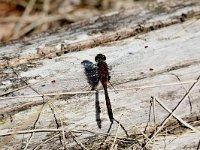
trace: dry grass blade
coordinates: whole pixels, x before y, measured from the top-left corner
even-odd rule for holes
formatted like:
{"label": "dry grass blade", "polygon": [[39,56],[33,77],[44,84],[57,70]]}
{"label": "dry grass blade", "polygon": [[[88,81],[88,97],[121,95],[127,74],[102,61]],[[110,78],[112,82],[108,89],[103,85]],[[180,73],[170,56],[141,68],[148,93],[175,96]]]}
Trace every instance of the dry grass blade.
{"label": "dry grass blade", "polygon": [[[63,144],[63,148],[66,149],[66,144],[65,131],[64,127],[63,122],[60,116],[58,115],[60,121],[60,125],[62,130]],[[56,111],[58,111],[58,109],[54,104],[50,104],[54,107],[52,108],[54,113]],[[55,107],[55,111],[54,110]],[[55,116],[55,113],[54,114]],[[58,123],[57,122],[57,124],[58,124]],[[58,126],[57,125],[57,127],[58,127]]]}
{"label": "dry grass blade", "polygon": [[117,137],[118,132],[120,127],[120,122],[123,115],[123,113],[120,117],[119,124],[118,122],[118,127],[116,132],[114,140],[111,146],[111,150],[115,149],[114,148]]}
{"label": "dry grass blade", "polygon": [[154,128],[156,131],[156,122],[155,109],[155,96],[153,99],[153,110],[154,122]]}
{"label": "dry grass blade", "polygon": [[19,37],[19,32],[21,28],[22,24],[22,22],[24,18],[25,17],[29,16],[29,15],[33,8],[35,4],[36,0],[30,0],[29,3],[21,17],[15,27],[13,37],[11,38],[15,39]]}
{"label": "dry grass blade", "polygon": [[163,105],[165,104],[161,102],[163,101],[161,101],[157,98],[156,97],[156,101],[167,111],[171,114],[178,120],[187,127],[194,131],[195,132],[200,133],[200,131],[195,128],[183,120],[178,116],[171,111],[171,110],[166,107],[168,106]]}
{"label": "dry grass blade", "polygon": [[138,128],[131,120],[131,119],[124,115],[127,119],[139,132],[148,140],[150,140],[147,135]]}
{"label": "dry grass blade", "polygon": [[[33,120],[37,118],[39,113],[33,113],[30,117],[29,115],[29,119],[25,120],[21,126],[19,127],[21,128],[16,129],[13,133],[12,131],[11,137],[6,138],[0,142],[0,148],[7,143],[12,140],[12,136],[13,136],[19,132],[17,131],[19,131],[25,128],[30,125],[30,124]],[[58,98],[59,98],[60,95],[59,94],[50,99],[43,105],[39,111],[40,113],[40,110],[44,109],[49,103],[51,103]],[[1,134],[0,134],[1,137],[3,135]]]}
{"label": "dry grass blade", "polygon": [[19,37],[23,36],[24,35],[37,27],[50,22],[54,22],[60,20],[67,19],[68,16],[66,15],[60,15],[44,16],[42,15],[38,20],[33,22],[29,25],[23,29],[22,30],[19,34],[18,33]]}
{"label": "dry grass blade", "polygon": [[16,131],[4,133],[1,131],[0,135],[1,137],[4,136],[8,136],[18,134],[29,134],[35,132],[35,133],[38,132],[60,132],[63,130],[61,129],[33,129],[35,130],[30,130]]}
{"label": "dry grass blade", "polygon": [[[33,129],[36,129],[37,122],[38,122],[44,108],[44,105],[45,103],[43,103],[42,107],[37,117],[35,123],[34,121]],[[35,133],[31,133],[31,134],[30,138],[29,138],[27,143],[24,149],[25,150],[27,149],[31,141],[34,136]],[[44,102],[44,98],[43,97],[43,102]]]}
{"label": "dry grass blade", "polygon": [[[95,91],[76,91],[74,92],[63,92],[49,93],[38,95],[34,95],[18,96],[2,97],[0,97],[0,100],[4,100],[4,99],[8,100],[8,99],[25,98],[32,98],[37,97],[50,96],[54,96],[58,94],[60,95],[81,94],[95,93]],[[193,83],[197,81],[198,80],[186,80],[188,81],[176,82],[169,83],[163,84],[153,85],[139,86],[130,88],[116,89],[118,91],[131,90],[140,89],[153,88],[165,86],[169,86],[185,84]],[[9,91],[0,95],[1,96],[17,91],[23,89],[32,85],[36,84],[38,82],[31,84],[15,89],[16,90]],[[114,92],[114,90],[109,90],[109,92]],[[101,92],[103,92],[103,90],[98,90]]]}
{"label": "dry grass blade", "polygon": [[60,133],[53,136],[54,137],[49,138],[38,145],[34,148],[32,149],[35,150],[39,149],[42,145],[51,140],[60,135]]}
{"label": "dry grass blade", "polygon": [[[48,15],[49,9],[50,5],[49,7],[50,3],[51,0],[44,0],[43,5],[43,15],[44,17]],[[41,31],[46,31],[48,28],[48,24],[49,23],[45,24],[41,27]]]}
{"label": "dry grass blade", "polygon": [[27,149],[31,141],[34,136],[35,133],[31,133],[31,135],[27,142],[25,147],[24,150],[28,150]]}
{"label": "dry grass blade", "polygon": [[76,139],[75,135],[71,132],[70,133],[72,136],[74,140],[82,149],[87,150],[87,149],[81,142]]}
{"label": "dry grass blade", "polygon": [[200,80],[200,75],[197,79],[197,80],[191,87],[188,91],[183,97],[172,112],[163,122],[159,128],[152,136],[150,140],[148,140],[144,147],[146,147],[156,136],[163,128],[164,126],[172,116],[176,111],[182,103],[195,88],[198,84]]}
{"label": "dry grass blade", "polygon": [[[190,112],[192,115],[192,105],[190,96],[188,96],[188,98],[190,106]],[[175,74],[171,73],[178,79],[181,83],[181,80],[179,76]],[[187,91],[187,90],[183,84],[182,86],[185,91],[186,93]]]}
{"label": "dry grass blade", "polygon": [[[156,122],[155,109],[155,103],[156,101],[154,96],[153,98],[153,117],[154,121],[153,119],[154,123],[154,132],[156,132]],[[154,137],[153,144],[155,144],[155,139]]]}
{"label": "dry grass blade", "polygon": [[[14,23],[18,21],[20,18],[21,17],[15,16],[9,16],[5,18],[4,17],[0,17],[0,23],[9,23],[14,22]],[[22,19],[23,22],[29,23],[34,21],[39,18],[40,15],[30,15],[32,16],[27,16],[23,18]]]}

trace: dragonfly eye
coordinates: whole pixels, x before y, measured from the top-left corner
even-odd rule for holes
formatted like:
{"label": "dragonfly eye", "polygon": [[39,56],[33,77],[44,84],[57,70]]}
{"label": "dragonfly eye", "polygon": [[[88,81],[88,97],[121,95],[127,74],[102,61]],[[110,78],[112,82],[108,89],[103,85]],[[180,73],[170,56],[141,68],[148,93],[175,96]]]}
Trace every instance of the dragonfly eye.
{"label": "dragonfly eye", "polygon": [[97,62],[101,61],[105,61],[106,60],[106,56],[102,54],[97,54],[95,57],[95,61]]}

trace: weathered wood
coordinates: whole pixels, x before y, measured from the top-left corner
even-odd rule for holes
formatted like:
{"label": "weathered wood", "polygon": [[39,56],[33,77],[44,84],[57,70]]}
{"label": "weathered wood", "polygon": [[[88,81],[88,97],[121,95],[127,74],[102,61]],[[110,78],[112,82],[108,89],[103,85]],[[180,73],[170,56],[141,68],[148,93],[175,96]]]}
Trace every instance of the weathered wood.
{"label": "weathered wood", "polygon": [[[26,130],[30,130],[30,128],[37,128],[42,130],[56,128],[56,125],[62,122],[62,128],[73,130],[85,130],[106,132],[110,124],[108,119],[102,91],[95,95],[87,81],[85,70],[94,65],[94,57],[99,53],[104,53],[107,57],[107,62],[110,66],[111,82],[119,93],[114,93],[112,88],[109,84],[109,93],[113,109],[114,118],[118,120],[121,114],[128,117],[122,117],[120,121],[128,133],[133,139],[123,146],[118,143],[118,148],[127,148],[133,144],[135,144],[135,140],[143,141],[143,138],[149,139],[148,135],[153,132],[155,120],[157,127],[169,114],[156,104],[153,107],[150,102],[152,96],[158,97],[165,103],[166,107],[173,111],[177,105],[191,86],[196,82],[200,74],[200,42],[200,23],[199,19],[200,13],[200,2],[197,0],[192,0],[189,2],[182,0],[172,5],[171,0],[165,9],[159,10],[159,7],[149,10],[126,10],[94,18],[88,21],[83,21],[58,30],[49,34],[43,34],[23,40],[18,40],[6,45],[0,46],[0,114],[5,116],[0,118],[0,131],[5,133],[22,133],[27,134],[25,141],[28,139],[28,132],[17,132],[17,129]],[[192,109],[191,111],[187,97],[181,102],[182,106],[176,111],[176,115],[199,130],[199,119],[200,109],[199,100],[200,96],[198,87],[190,94]],[[101,141],[107,144],[101,137],[87,134],[82,134],[74,133],[76,137],[86,148],[98,149]],[[21,135],[10,135],[13,137],[0,137],[0,145],[4,148],[3,144],[14,148],[21,147],[22,139]],[[192,141],[188,136],[178,137],[173,148],[181,149],[186,145],[194,145],[200,137],[194,133],[188,133],[194,137]],[[49,139],[49,134],[37,132],[29,143],[23,143],[31,148],[37,147],[44,140]],[[116,137],[117,124],[113,124],[107,140],[115,138],[114,144],[120,142],[118,136],[122,137],[125,136],[124,132],[119,130]],[[32,123],[36,122],[32,116],[38,116],[38,108],[44,102],[40,97],[48,97],[49,103],[54,105],[54,114],[47,105],[40,109],[41,115],[33,127]],[[99,100],[99,106],[101,110],[100,118],[102,122],[102,128],[98,129],[95,120],[95,110],[94,101]],[[173,129],[173,125],[178,125],[177,120],[169,119],[161,131],[162,133],[168,129]],[[163,140],[160,135],[156,139],[152,149],[164,149]],[[67,148],[75,148],[76,144],[71,137],[63,136]],[[56,143],[60,140],[54,138],[55,142],[51,142],[41,145],[41,149],[49,148],[53,145],[56,149],[62,146]],[[186,133],[187,132],[180,127],[181,132],[177,135]],[[137,131],[139,135],[133,130],[133,126],[137,127]],[[55,123],[55,118],[60,118],[60,122]],[[56,100],[50,97],[58,94]],[[65,130],[59,129],[54,132],[60,132]],[[143,130],[146,126],[147,130],[145,134]],[[172,139],[172,134],[166,137]],[[84,66],[83,61],[89,63]],[[169,143],[167,149],[171,148]],[[152,116],[152,106],[154,112]],[[126,121],[129,117],[130,122]],[[7,116],[11,116],[10,120]],[[11,128],[13,132],[9,132]],[[183,143],[180,148],[180,143]]]}
{"label": "weathered wood", "polygon": [[[140,12],[136,12],[132,10],[120,12],[113,15],[105,16],[90,20],[91,21],[82,22],[78,24],[74,27],[72,26],[63,31],[64,33],[60,32],[54,35],[50,35],[46,37],[39,37],[36,39],[22,43],[17,43],[13,45],[7,47],[5,52],[3,48],[0,49],[0,53],[2,57],[0,60],[0,67],[2,68],[10,66],[16,66],[22,64],[27,63],[31,61],[41,59],[44,57],[55,57],[70,52],[83,50],[83,49],[95,47],[109,42],[120,40],[130,37],[149,32],[161,28],[175,24],[183,22],[189,19],[199,17],[200,15],[200,10],[195,6],[200,3],[196,1],[195,2],[183,5],[188,8],[187,10],[181,9],[177,11],[177,8],[182,6],[182,4],[173,8],[168,12],[162,11],[163,18],[160,17],[160,15],[156,9],[152,11],[148,11],[144,14],[141,15]],[[84,38],[80,40],[79,35],[84,34],[89,37],[85,40]],[[76,39],[74,41],[69,38]],[[164,14],[169,14],[165,16]],[[19,52],[22,51],[22,53]]]}

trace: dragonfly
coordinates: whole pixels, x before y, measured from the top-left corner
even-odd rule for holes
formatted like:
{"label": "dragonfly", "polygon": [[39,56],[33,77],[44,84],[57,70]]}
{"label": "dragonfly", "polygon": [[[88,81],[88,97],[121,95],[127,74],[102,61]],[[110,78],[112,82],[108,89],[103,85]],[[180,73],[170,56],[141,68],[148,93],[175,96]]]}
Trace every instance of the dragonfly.
{"label": "dragonfly", "polygon": [[[84,66],[85,70],[85,74],[87,78],[88,82],[91,85],[92,89],[90,90],[95,90],[100,81],[102,85],[104,90],[105,98],[107,109],[108,115],[111,122],[112,124],[113,122],[113,114],[110,99],[108,94],[107,85],[108,81],[109,83],[110,78],[109,74],[108,67],[107,63],[105,62],[106,60],[106,56],[102,54],[98,54],[97,56],[96,54],[95,60],[97,63],[97,65],[95,65],[89,61],[83,61],[82,64]],[[99,109],[99,106],[97,106],[98,102],[96,102],[96,109]],[[101,119],[99,118],[96,120],[98,121]],[[99,112],[101,111],[96,111]]]}
{"label": "dragonfly", "polygon": [[[93,91],[96,87],[100,81],[104,89],[105,99],[107,108],[108,116],[110,120],[111,123],[109,128],[107,132],[108,134],[110,131],[114,120],[115,121],[122,127],[128,137],[128,133],[127,132],[121,123],[114,118],[113,115],[110,99],[108,94],[107,85],[108,81],[114,89],[114,87],[109,81],[111,77],[109,75],[109,71],[110,69],[105,61],[106,59],[105,55],[99,54],[95,57],[95,61],[97,62],[97,65],[96,65],[91,62],[87,60],[83,61],[81,64],[84,66],[85,70],[85,74],[87,78],[89,84],[91,85]],[[96,108],[96,119],[98,127],[101,128],[100,109],[98,98],[98,90],[96,90],[96,100],[95,104]],[[116,89],[115,91],[117,92]]]}

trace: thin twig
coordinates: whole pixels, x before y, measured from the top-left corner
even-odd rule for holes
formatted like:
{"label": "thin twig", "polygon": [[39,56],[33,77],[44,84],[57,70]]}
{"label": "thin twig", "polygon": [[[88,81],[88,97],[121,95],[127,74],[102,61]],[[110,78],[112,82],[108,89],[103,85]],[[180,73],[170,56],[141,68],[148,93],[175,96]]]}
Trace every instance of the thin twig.
{"label": "thin twig", "polygon": [[[1,132],[0,135],[0,137],[5,136],[10,136],[14,134],[29,134],[33,132],[37,133],[38,132],[62,132],[63,129],[56,129],[44,128],[46,129],[41,129],[27,130],[19,131],[15,131],[4,133]],[[86,130],[71,130],[71,132],[76,133],[81,133],[85,132],[97,135],[101,135],[106,136],[109,134],[107,133],[97,133],[92,131]],[[64,128],[65,132],[66,132],[66,131]]]}
{"label": "thin twig", "polygon": [[29,15],[33,8],[35,4],[36,0],[30,0],[27,7],[26,8],[18,22],[15,27],[13,37],[12,38],[14,39],[19,37],[19,32],[21,28],[22,24],[22,22],[24,19],[22,18],[29,16]]}
{"label": "thin twig", "polygon": [[[62,130],[63,144],[65,150],[66,148],[66,144],[65,131],[64,127],[63,122],[60,116],[58,116],[60,121],[60,124]],[[56,109],[54,110],[58,110],[58,109],[53,103],[52,106]],[[58,124],[58,122],[57,125],[60,125]],[[61,137],[60,140],[61,142]],[[55,113],[54,112],[54,114],[55,114]],[[62,145],[62,142],[61,143]],[[57,126],[57,127],[58,127],[58,126]]]}
{"label": "thin twig", "polygon": [[33,129],[35,130],[30,130],[16,131],[4,133],[0,133],[0,137],[4,136],[8,136],[18,134],[29,134],[35,132],[35,133],[40,132],[60,132],[63,130],[61,129]]}
{"label": "thin twig", "polygon": [[[49,9],[49,5],[51,0],[44,0],[43,3],[43,14],[44,18],[46,16],[48,16]],[[46,31],[48,28],[48,23],[46,24],[44,24],[41,28],[42,31]]]}
{"label": "thin twig", "polygon": [[[152,101],[153,99],[153,112],[154,126],[154,132],[156,132],[156,122],[155,109],[155,97],[153,97]],[[155,143],[155,139],[154,137],[153,144]]]}
{"label": "thin twig", "polygon": [[200,150],[200,139],[197,147],[197,150]]}
{"label": "thin twig", "polygon": [[[25,128],[26,127],[30,124],[30,121],[31,123],[36,116],[37,119],[38,114],[34,113],[29,117],[30,118],[26,120],[20,128],[15,130],[10,137],[6,138],[0,142],[0,147],[1,147],[7,143],[11,140],[13,139],[11,137],[13,136],[21,129]],[[50,103],[51,103],[59,97],[60,95],[59,94],[55,96],[49,100],[45,103],[44,102],[44,107],[42,107],[42,109],[47,105]],[[1,133],[0,135],[1,137]]]}
{"label": "thin twig", "polygon": [[[124,115],[131,124],[144,136],[147,140],[152,140],[150,139],[149,139],[147,135],[138,128],[128,117]],[[131,150],[134,145],[133,143],[129,148],[126,148],[129,150],[130,148]]]}
{"label": "thin twig", "polygon": [[41,94],[31,86],[28,86],[29,84],[28,85],[27,81],[23,80],[22,77],[20,77],[19,73],[17,71],[16,72],[14,68],[12,68],[13,72],[22,83],[23,81],[26,85],[36,93],[39,95]]}
{"label": "thin twig", "polygon": [[114,122],[115,120],[121,127],[125,133],[127,137],[129,137],[128,133],[124,126],[119,122],[121,121],[119,121],[114,118]]}
{"label": "thin twig", "polygon": [[[166,150],[167,145],[166,142],[167,132],[167,128],[165,132],[166,133],[164,137],[164,150]],[[155,139],[154,138],[154,140],[155,140]]]}
{"label": "thin twig", "polygon": [[156,122],[155,109],[155,96],[153,99],[153,110],[154,122],[154,128],[156,131]]}
{"label": "thin twig", "polygon": [[171,111],[171,110],[166,107],[167,106],[163,104],[165,103],[163,103],[157,98],[156,97],[156,101],[167,111],[171,114],[178,120],[187,127],[194,131],[195,132],[200,133],[200,131],[193,127],[189,124],[183,120],[178,116]]}
{"label": "thin twig", "polygon": [[53,136],[54,137],[49,138],[38,145],[34,148],[32,149],[34,150],[39,149],[42,145],[51,140],[60,135],[60,133]]}
{"label": "thin twig", "polygon": [[[190,96],[188,94],[188,98],[190,106],[190,112],[192,115],[192,105]],[[174,75],[181,83],[181,80],[178,75],[172,73],[172,75]],[[185,91],[186,93],[187,91],[187,90],[183,84],[182,86]]]}
{"label": "thin twig", "polygon": [[152,136],[150,140],[146,143],[144,147],[146,147],[152,140],[152,139],[156,137],[156,136],[168,121],[176,111],[182,103],[195,88],[199,82],[200,80],[200,75],[197,79],[197,80],[191,87],[188,91],[183,97],[178,104],[174,109],[170,115],[164,120],[160,127]]}
{"label": "thin twig", "polygon": [[149,113],[149,117],[145,128],[144,133],[145,133],[148,127],[149,123],[151,119],[151,114],[152,104],[152,100],[150,100],[150,104]]}
{"label": "thin twig", "polygon": [[[36,125],[39,120],[40,117],[44,107],[44,103],[42,107],[43,108],[41,108],[39,113],[37,117],[35,123],[34,121],[33,129],[36,129]],[[32,135],[30,136],[28,141],[24,149],[25,150],[27,149],[30,143],[30,142],[34,135],[34,132],[30,134]]]}
{"label": "thin twig", "polygon": [[[7,23],[16,22],[21,18],[18,16],[9,16],[7,17],[0,17],[0,23]],[[34,21],[38,19],[41,15],[40,14],[36,14],[36,15],[27,16],[23,18],[22,19],[23,22],[29,23]]]}
{"label": "thin twig", "polygon": [[[32,95],[18,96],[4,97],[0,97],[0,100],[4,100],[4,99],[8,100],[8,99],[25,98],[32,98],[36,97],[51,96],[57,95],[57,94],[61,95],[65,95],[82,94],[95,93],[95,91],[76,91],[72,92],[63,92],[49,93],[37,95]],[[153,88],[165,86],[169,86],[185,84],[192,83],[196,82],[198,80],[190,80],[186,81],[180,82],[164,83],[166,84],[151,85],[141,86],[129,88],[117,89],[115,90],[120,91],[124,91],[136,89],[140,89]],[[24,86],[14,90],[4,93],[0,95],[1,96],[14,92],[27,87],[32,85],[34,84],[30,84],[25,86]],[[114,90],[109,90],[109,92],[114,92]],[[99,92],[103,92],[103,90],[99,90]],[[35,84],[37,83],[33,83]]]}
{"label": "thin twig", "polygon": [[66,16],[62,15],[54,15],[52,16],[44,16],[40,19],[37,19],[39,20],[33,22],[29,25],[24,28],[19,34],[19,37],[24,35],[32,30],[37,27],[46,23],[53,22],[60,20],[66,19]]}
{"label": "thin twig", "polygon": [[[61,128],[60,127],[59,122],[58,124],[58,120],[55,113],[54,108],[50,107],[52,106],[50,104],[49,106],[52,112],[56,125],[57,129]],[[59,139],[62,146],[63,144],[61,138],[61,136],[59,136]],[[53,104],[52,103],[52,105],[53,105]]]}
{"label": "thin twig", "polygon": [[31,135],[27,141],[26,145],[24,149],[25,150],[27,149],[30,143],[32,138],[33,138],[35,133],[33,133],[35,132],[31,133]]}
{"label": "thin twig", "polygon": [[[60,95],[69,95],[82,94],[95,93],[95,91],[76,91],[74,92],[62,92],[50,93],[37,95],[33,95],[21,96],[7,97],[0,97],[0,100],[9,99],[24,98],[30,98],[41,97],[50,96],[54,96],[59,94]],[[28,87],[27,85],[26,87]]]}
{"label": "thin twig", "polygon": [[[44,97],[42,97],[43,101],[43,105],[37,117],[35,123],[34,121],[33,129],[36,129],[36,125],[39,120],[40,117],[44,107],[44,101],[45,101]],[[18,78],[27,85],[29,85],[26,81],[21,78],[17,71],[15,71],[12,67],[12,69],[14,73],[15,75],[16,73],[17,78]],[[30,136],[26,145],[24,149],[25,150],[27,149],[30,143],[30,142],[34,135],[34,133],[31,133],[31,136]],[[28,87],[31,88],[35,93],[40,94],[40,93],[31,86]]]}
{"label": "thin twig", "polygon": [[150,140],[147,135],[138,128],[128,117],[124,115],[124,117],[126,117],[129,122],[143,135],[147,140]]}
{"label": "thin twig", "polygon": [[111,146],[111,150],[115,149],[114,148],[117,137],[118,132],[119,130],[121,118],[123,115],[123,113],[120,117],[120,121],[119,121],[117,130],[115,136],[114,140]]}
{"label": "thin twig", "polygon": [[87,150],[87,149],[81,142],[77,140],[73,133],[70,131],[69,132],[72,136],[72,137],[74,140],[82,149]]}

